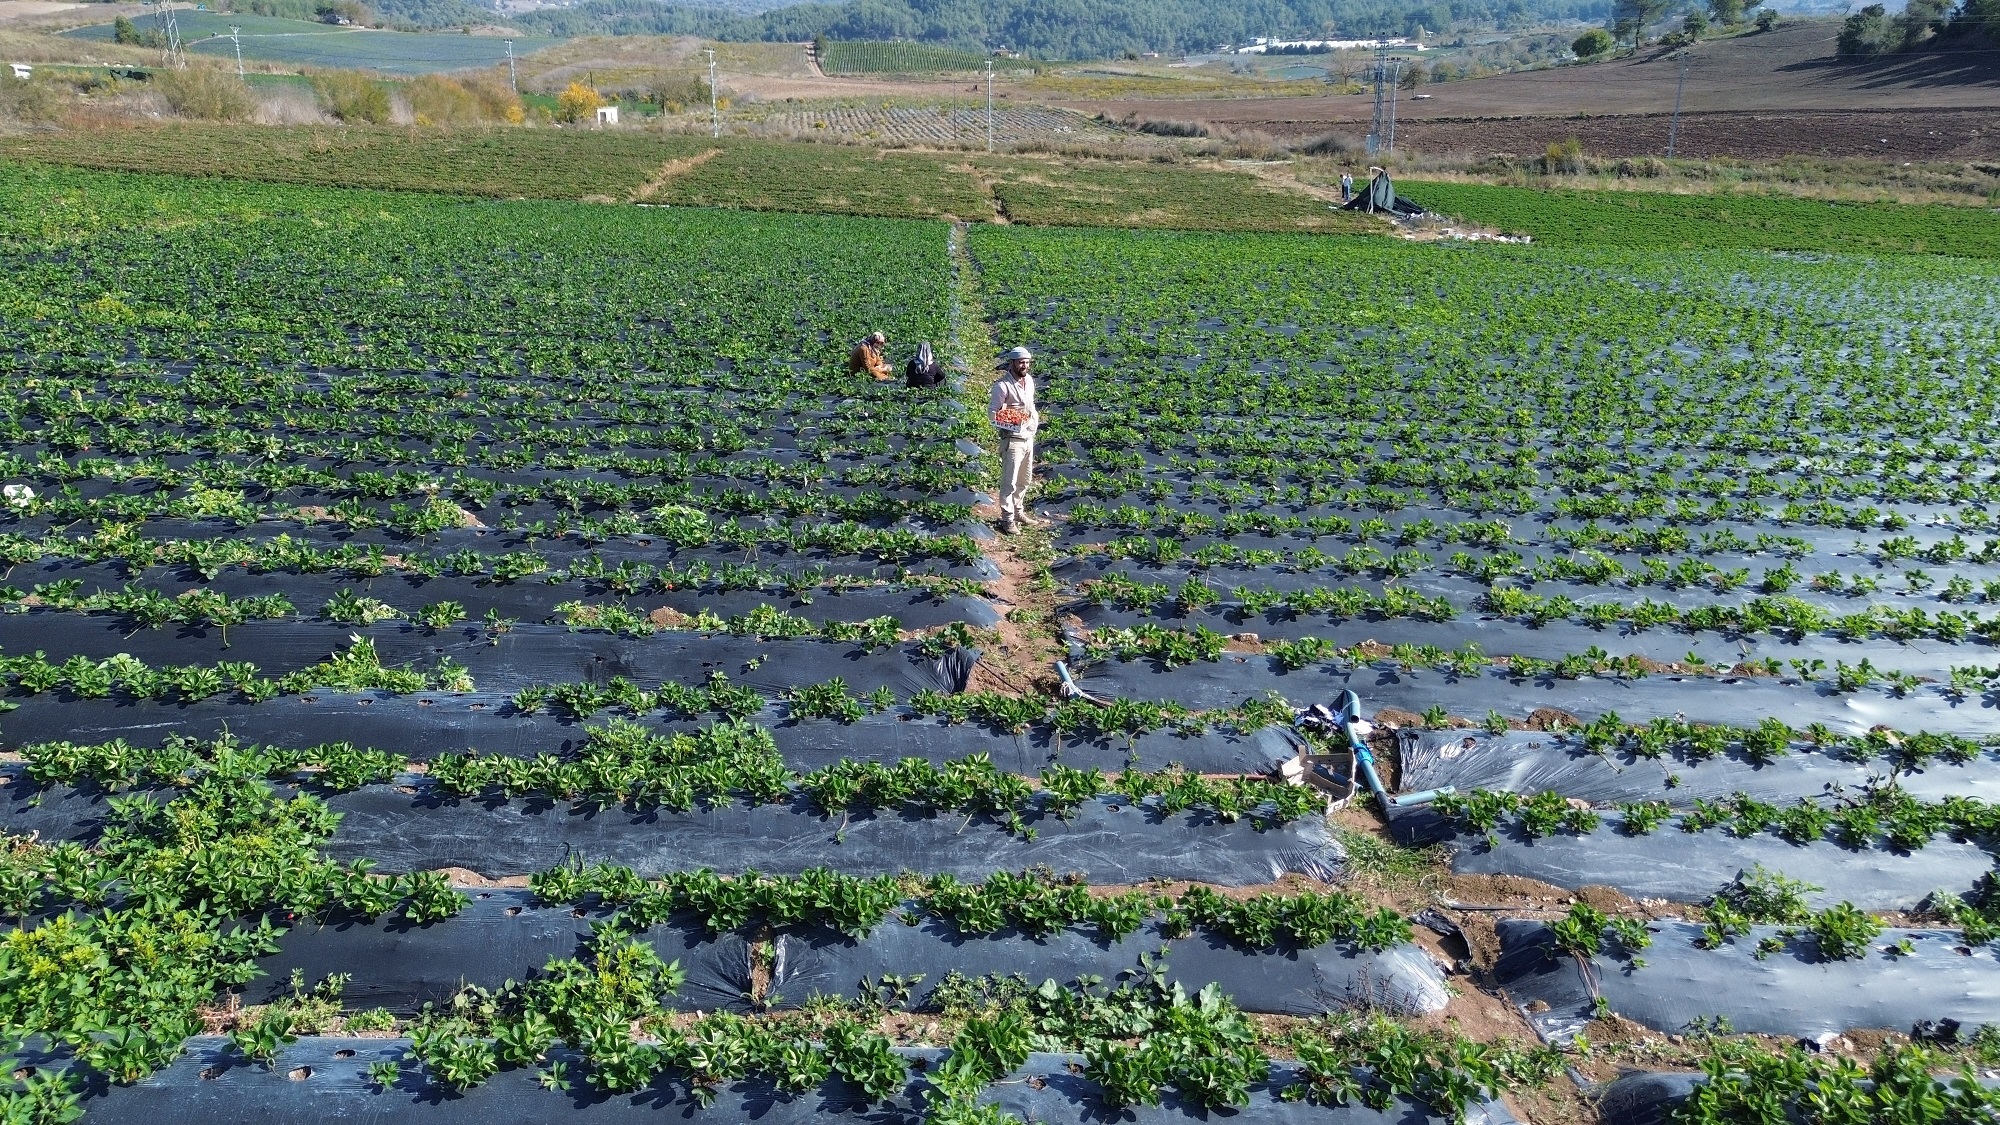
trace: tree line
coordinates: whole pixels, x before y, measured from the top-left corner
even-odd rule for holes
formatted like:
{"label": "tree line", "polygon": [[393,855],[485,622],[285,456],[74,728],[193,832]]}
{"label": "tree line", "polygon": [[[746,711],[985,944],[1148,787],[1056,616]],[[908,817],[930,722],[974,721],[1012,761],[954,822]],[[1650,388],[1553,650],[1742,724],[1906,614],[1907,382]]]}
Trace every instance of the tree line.
{"label": "tree line", "polygon": [[652,0],[587,0],[572,7],[544,9],[511,17],[510,22],[539,33],[562,36],[594,34],[686,34],[733,40],[800,41],[823,37],[835,40],[905,40],[982,52],[1001,46],[1026,51],[1032,59],[1114,58],[1129,51],[1196,52],[1261,36],[1357,37],[1431,34],[1466,21],[1517,29],[1559,19],[1602,20],[1610,12],[1609,0],[1102,0],[849,0],[843,4],[805,3],[748,15],[722,8],[671,6]]}
{"label": "tree line", "polygon": [[1871,4],[1845,18],[1835,46],[1842,56],[1861,57],[1918,48],[1939,39],[1982,37],[2000,41],[2000,0],[1962,0],[1955,6],[1948,0],[1907,0],[1905,10],[1891,17],[1882,3]]}

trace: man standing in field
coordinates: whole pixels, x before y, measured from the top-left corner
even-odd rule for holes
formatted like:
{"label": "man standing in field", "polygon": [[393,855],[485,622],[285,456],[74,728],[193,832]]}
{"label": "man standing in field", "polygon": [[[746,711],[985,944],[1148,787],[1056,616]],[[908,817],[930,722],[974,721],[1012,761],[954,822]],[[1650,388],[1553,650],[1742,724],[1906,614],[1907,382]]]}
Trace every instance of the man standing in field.
{"label": "man standing in field", "polygon": [[1032,355],[1027,347],[1015,347],[1003,355],[996,369],[1003,373],[993,384],[990,395],[989,416],[999,431],[1002,468],[998,500],[1000,512],[998,527],[1003,534],[1014,534],[1022,523],[1037,525],[1026,513],[1026,496],[1032,480],[1035,435],[1040,421],[1035,400],[1035,385],[1031,370]]}
{"label": "man standing in field", "polygon": [[866,371],[877,381],[887,381],[893,379],[893,374],[883,354],[887,339],[883,332],[877,330],[858,342],[850,353],[848,368],[850,374],[858,374]]}

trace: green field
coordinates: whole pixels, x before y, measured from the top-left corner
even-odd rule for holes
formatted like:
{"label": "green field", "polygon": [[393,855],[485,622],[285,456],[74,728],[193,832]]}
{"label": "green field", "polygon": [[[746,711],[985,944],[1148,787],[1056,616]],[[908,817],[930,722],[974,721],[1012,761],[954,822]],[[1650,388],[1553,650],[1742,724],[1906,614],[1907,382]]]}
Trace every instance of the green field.
{"label": "green field", "polygon": [[2000,256],[2000,215],[1989,209],[1947,206],[1835,202],[1772,196],[1728,195],[1681,195],[1657,192],[1554,190],[1405,180],[1399,189],[1428,208],[1557,246],[1702,247],[1878,253],[1930,253],[1982,257]]}
{"label": "green field", "polygon": [[[93,135],[105,160],[151,158],[203,177],[0,161],[0,738],[0,1120],[10,1125],[591,1123],[870,1120],[888,1125],[1086,1122],[1988,1125],[2000,1092],[1975,1076],[2000,1064],[2000,475],[1995,475],[2000,262],[1941,254],[1783,253],[1726,243],[1754,230],[1846,248],[1862,224],[1683,225],[1679,243],[1600,246],[1316,237],[1354,219],[1235,172],[525,127],[517,130],[167,129]],[[1025,343],[1041,376],[1032,526],[994,519],[988,356]],[[956,378],[921,390],[848,370],[851,343],[879,329],[897,361],[929,340]],[[1354,784],[1362,734],[1299,720],[1346,689],[1380,732],[1376,794]],[[1622,1100],[1578,1089],[1644,1068],[1694,1085],[1679,1109],[1635,1117],[1668,1081],[1641,1075]],[[1589,237],[1587,198],[1520,200],[1522,219]],[[1845,209],[1904,240],[1929,212]],[[1116,228],[1229,221],[1276,232]],[[331,188],[313,176],[438,190]],[[1888,973],[1867,1005],[1832,1004]]]}
{"label": "green field", "polygon": [[[1102,226],[1191,230],[1333,233],[1385,232],[1388,228],[1369,218],[1331,209],[1323,200],[1246,173],[1193,164],[869,149],[859,146],[675,134],[640,129],[279,127],[180,123],[136,129],[39,133],[0,138],[0,157],[94,168],[511,198],[644,200],[671,204],[900,217],[951,217],[1037,226]],[[1434,210],[1561,247],[1753,249],[2000,256],[2000,217],[1978,208],[1842,203],[1767,196],[1687,196],[1656,193],[1559,191],[1405,180],[1403,192]],[[675,162],[713,150],[719,155],[684,167]]]}
{"label": "green field", "polygon": [[[231,25],[241,28],[241,49],[245,60],[299,66],[362,70],[394,75],[409,75],[504,65],[507,51],[500,38],[447,33],[416,33],[370,30],[246,14],[178,11],[175,20],[188,49],[197,54],[234,60],[236,48],[230,37]],[[114,27],[106,22],[65,33],[73,37],[109,41]],[[551,38],[525,37],[513,40],[516,57],[560,42]],[[142,32],[155,26],[154,16],[134,20]]]}
{"label": "green field", "polygon": [[[818,59],[825,73],[839,75],[928,73],[982,71],[989,61],[987,55],[924,44],[904,42],[822,40]],[[1007,59],[1008,66],[1019,65]]]}
{"label": "green field", "polygon": [[0,143],[0,152],[11,157],[112,170],[153,171],[180,175],[485,196],[576,200],[590,194],[622,198],[643,185],[663,163],[706,150],[709,140],[628,130],[562,131],[551,129],[430,130],[347,127],[297,127],[244,129],[238,126],[189,124],[127,133],[69,134]]}

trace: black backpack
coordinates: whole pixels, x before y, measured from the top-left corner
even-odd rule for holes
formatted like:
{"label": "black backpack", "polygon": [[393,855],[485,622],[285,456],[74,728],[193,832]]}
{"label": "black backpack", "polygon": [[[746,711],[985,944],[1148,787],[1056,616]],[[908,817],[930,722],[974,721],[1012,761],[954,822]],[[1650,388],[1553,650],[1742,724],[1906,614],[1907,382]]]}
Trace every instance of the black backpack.
{"label": "black backpack", "polygon": [[922,342],[919,347],[917,354],[906,363],[905,370],[907,385],[912,388],[930,387],[942,383],[945,379],[943,368],[936,360],[931,345],[927,342]]}

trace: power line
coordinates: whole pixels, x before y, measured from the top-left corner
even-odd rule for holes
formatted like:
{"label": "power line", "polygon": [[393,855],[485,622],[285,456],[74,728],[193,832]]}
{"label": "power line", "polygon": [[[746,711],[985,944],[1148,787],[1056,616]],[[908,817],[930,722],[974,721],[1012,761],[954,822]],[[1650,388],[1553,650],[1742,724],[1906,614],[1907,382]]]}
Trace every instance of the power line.
{"label": "power line", "polygon": [[230,29],[232,42],[234,46],[239,79],[244,78],[244,68],[240,37],[241,27],[232,25]]}
{"label": "power line", "polygon": [[505,41],[507,60],[510,78],[510,89],[518,95],[518,88],[515,58],[513,50],[513,40]]}
{"label": "power line", "polygon": [[993,89],[994,73],[993,64],[990,58],[986,61],[986,104],[985,115],[987,151],[992,152],[995,146],[994,125],[994,104]]}

